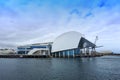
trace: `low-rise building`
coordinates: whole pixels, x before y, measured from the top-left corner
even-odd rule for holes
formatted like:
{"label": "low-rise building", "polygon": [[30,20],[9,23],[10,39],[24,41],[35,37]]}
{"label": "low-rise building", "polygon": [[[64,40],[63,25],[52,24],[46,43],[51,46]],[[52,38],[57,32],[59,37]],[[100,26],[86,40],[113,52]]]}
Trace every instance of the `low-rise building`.
{"label": "low-rise building", "polygon": [[32,55],[33,54],[46,55],[50,55],[51,51],[51,46],[52,42],[47,42],[49,43],[39,43],[26,45],[22,46],[18,46],[17,49],[17,54],[27,54]]}
{"label": "low-rise building", "polygon": [[0,49],[0,55],[3,55],[14,54],[16,53],[14,49]]}

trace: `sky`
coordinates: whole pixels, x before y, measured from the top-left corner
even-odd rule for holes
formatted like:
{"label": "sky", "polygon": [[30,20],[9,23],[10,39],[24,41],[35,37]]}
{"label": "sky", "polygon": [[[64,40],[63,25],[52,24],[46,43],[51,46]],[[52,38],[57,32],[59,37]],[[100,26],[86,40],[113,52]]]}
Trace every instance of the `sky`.
{"label": "sky", "polygon": [[35,43],[47,42],[54,41],[56,37],[65,32],[72,31],[76,31],[81,33],[85,35],[85,38],[93,42],[95,41],[95,37],[98,36],[98,40],[96,44],[99,46],[105,46],[99,49],[102,50],[111,50],[114,52],[120,52],[120,0],[0,0],[0,48],[15,48],[16,46],[28,44]]}

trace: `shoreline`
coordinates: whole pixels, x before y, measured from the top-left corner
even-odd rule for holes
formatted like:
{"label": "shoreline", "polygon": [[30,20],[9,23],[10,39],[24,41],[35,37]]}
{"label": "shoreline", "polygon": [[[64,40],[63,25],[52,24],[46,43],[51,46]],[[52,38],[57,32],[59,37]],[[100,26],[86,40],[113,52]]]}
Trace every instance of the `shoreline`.
{"label": "shoreline", "polygon": [[23,55],[19,54],[11,54],[7,55],[0,55],[0,58],[49,58],[49,56],[47,55],[29,55],[21,54]]}
{"label": "shoreline", "polygon": [[74,56],[68,56],[70,57],[65,56],[65,57],[62,56],[58,57],[60,56],[53,57],[55,56],[45,55],[34,55],[20,54],[8,54],[10,55],[6,54],[2,54],[1,53],[0,58],[80,58],[91,57],[95,57],[108,56],[120,56],[120,54],[101,54],[87,55],[77,55],[73,57]]}

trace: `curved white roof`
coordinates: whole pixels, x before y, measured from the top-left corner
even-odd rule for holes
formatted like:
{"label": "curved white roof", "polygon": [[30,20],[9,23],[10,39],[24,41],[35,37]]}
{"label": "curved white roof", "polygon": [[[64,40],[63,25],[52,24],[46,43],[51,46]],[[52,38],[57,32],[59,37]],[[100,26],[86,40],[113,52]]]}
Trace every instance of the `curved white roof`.
{"label": "curved white roof", "polygon": [[57,37],[53,43],[52,48],[52,52],[57,52],[58,51],[70,49],[77,48],[79,43],[82,36],[83,35],[78,32],[72,31],[69,32],[63,33],[63,34]]}

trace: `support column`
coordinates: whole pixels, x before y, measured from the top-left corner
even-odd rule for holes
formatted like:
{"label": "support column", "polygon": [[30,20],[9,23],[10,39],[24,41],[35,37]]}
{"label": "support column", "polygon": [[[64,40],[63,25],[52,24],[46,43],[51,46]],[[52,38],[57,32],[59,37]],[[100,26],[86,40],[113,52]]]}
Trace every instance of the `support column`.
{"label": "support column", "polygon": [[55,57],[55,53],[53,53],[53,57]]}
{"label": "support column", "polygon": [[95,48],[93,48],[93,55],[97,54],[96,53]]}
{"label": "support column", "polygon": [[85,54],[85,47],[84,49],[84,56]]}
{"label": "support column", "polygon": [[63,50],[63,56],[65,59],[65,52]]}
{"label": "support column", "polygon": [[52,56],[53,58],[53,53],[49,56]]}
{"label": "support column", "polygon": [[84,52],[83,49],[80,49],[81,53],[79,54],[82,56]]}
{"label": "support column", "polygon": [[96,49],[94,47],[94,52],[96,55]]}
{"label": "support column", "polygon": [[54,57],[54,53],[51,53],[51,56]]}
{"label": "support column", "polygon": [[56,52],[55,54],[55,59],[56,57]]}
{"label": "support column", "polygon": [[93,49],[93,47],[91,53],[92,51],[92,56],[94,54]]}
{"label": "support column", "polygon": [[59,53],[59,59],[60,57],[60,51]]}
{"label": "support column", "polygon": [[75,53],[73,48],[73,59],[75,57]]}
{"label": "support column", "polygon": [[69,57],[69,50],[67,51],[68,55],[68,59]]}
{"label": "support column", "polygon": [[50,57],[50,50],[48,48],[48,54]]}
{"label": "support column", "polygon": [[89,53],[91,56],[91,49],[89,49]]}
{"label": "support column", "polygon": [[87,55],[91,54],[89,52],[89,47],[87,47],[86,50]]}
{"label": "support column", "polygon": [[84,52],[85,50],[84,54],[86,55],[86,47],[85,49]]}
{"label": "support column", "polygon": [[46,49],[45,51],[45,55],[48,55],[48,51]]}
{"label": "support column", "polygon": [[80,49],[82,50],[82,56],[84,53],[84,49]]}

